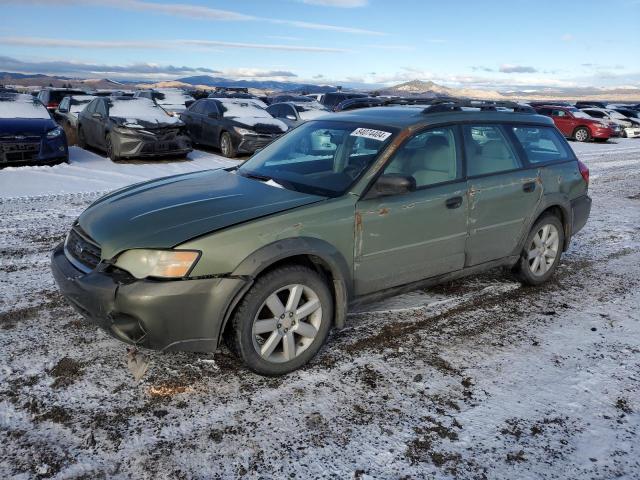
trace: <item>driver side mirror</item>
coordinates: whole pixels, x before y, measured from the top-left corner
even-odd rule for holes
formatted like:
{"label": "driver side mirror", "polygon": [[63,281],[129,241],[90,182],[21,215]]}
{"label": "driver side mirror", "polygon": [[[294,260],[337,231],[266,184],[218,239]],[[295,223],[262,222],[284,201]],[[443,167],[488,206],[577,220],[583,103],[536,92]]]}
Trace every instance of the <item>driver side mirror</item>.
{"label": "driver side mirror", "polygon": [[384,174],[379,177],[366,196],[366,198],[372,198],[406,194],[416,190],[416,186],[415,177],[398,174]]}
{"label": "driver side mirror", "polygon": [[285,116],[286,119],[295,121],[296,119],[297,118],[293,115],[290,114]]}

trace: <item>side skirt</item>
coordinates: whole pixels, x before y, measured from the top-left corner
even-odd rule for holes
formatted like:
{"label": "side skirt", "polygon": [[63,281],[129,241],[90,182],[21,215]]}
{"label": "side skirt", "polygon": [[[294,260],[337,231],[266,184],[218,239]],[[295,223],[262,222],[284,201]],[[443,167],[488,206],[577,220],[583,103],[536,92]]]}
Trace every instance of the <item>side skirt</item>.
{"label": "side skirt", "polygon": [[514,267],[520,256],[510,256],[497,260],[495,260],[452,272],[414,282],[407,284],[360,296],[353,299],[349,304],[349,309],[395,296],[413,291],[419,289],[425,288],[479,273],[492,269],[502,267]]}

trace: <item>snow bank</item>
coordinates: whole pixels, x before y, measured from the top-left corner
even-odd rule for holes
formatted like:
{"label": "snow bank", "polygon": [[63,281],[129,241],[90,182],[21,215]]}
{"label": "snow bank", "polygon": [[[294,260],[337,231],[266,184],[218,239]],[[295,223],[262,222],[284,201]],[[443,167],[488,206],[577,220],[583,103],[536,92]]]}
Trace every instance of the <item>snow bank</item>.
{"label": "snow bank", "polygon": [[19,197],[32,197],[61,194],[110,191],[127,185],[155,178],[194,171],[226,167],[237,163],[216,155],[194,150],[189,156],[187,161],[151,161],[147,163],[114,163],[109,159],[77,147],[69,147],[70,163],[51,166],[8,167],[0,170],[0,199],[7,199]]}

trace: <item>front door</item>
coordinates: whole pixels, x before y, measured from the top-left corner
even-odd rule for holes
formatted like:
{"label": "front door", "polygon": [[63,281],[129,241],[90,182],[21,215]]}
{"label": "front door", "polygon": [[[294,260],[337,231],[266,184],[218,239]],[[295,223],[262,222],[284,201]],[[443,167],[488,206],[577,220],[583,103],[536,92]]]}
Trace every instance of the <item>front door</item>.
{"label": "front door", "polygon": [[383,174],[397,174],[415,177],[417,190],[406,194],[359,200],[356,207],[356,230],[354,274],[356,295],[361,295],[409,283],[461,269],[464,265],[467,230],[467,186],[462,174],[460,150],[455,127],[442,127],[419,132],[401,146],[385,169]]}
{"label": "front door", "polygon": [[564,110],[560,109],[552,109],[552,115],[554,122],[558,128],[563,134],[564,136],[569,137],[573,136],[573,131],[575,127],[575,122],[573,118],[569,113]]}
{"label": "front door", "polygon": [[513,134],[508,128],[497,125],[465,125],[463,129],[466,152],[469,199],[469,236],[467,240],[467,267],[517,254],[515,250],[531,215],[543,195],[537,169],[523,169],[523,161],[519,156],[511,139]]}

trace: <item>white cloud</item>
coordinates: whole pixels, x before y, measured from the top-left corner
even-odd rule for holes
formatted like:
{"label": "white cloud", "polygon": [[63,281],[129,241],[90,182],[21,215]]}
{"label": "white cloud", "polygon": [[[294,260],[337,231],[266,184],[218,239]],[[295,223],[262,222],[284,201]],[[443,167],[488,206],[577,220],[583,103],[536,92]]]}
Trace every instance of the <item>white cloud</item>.
{"label": "white cloud", "polygon": [[570,42],[574,40],[574,36],[571,34],[569,33],[565,33],[561,38],[562,41],[566,42]]}
{"label": "white cloud", "polygon": [[298,28],[364,35],[380,36],[385,34],[381,32],[358,28],[302,21],[271,18],[265,18],[248,15],[232,11],[216,9],[203,6],[178,3],[163,3],[135,0],[0,0],[0,5],[6,4],[21,5],[38,5],[85,6],[89,4],[99,6],[138,11],[143,11],[202,20],[219,21],[252,21],[286,25]]}
{"label": "white cloud", "polygon": [[0,37],[0,44],[7,45],[35,47],[92,49],[158,49],[191,47],[214,48],[249,49],[310,52],[323,53],[346,53],[350,50],[335,48],[294,45],[264,44],[219,41],[215,40],[198,40],[190,39],[143,41],[92,41],[31,37]]}
{"label": "white cloud", "polygon": [[344,8],[350,8],[363,7],[368,5],[368,0],[302,0],[303,3],[315,5],[324,6]]}
{"label": "white cloud", "polygon": [[504,64],[499,67],[499,72],[504,73],[536,73],[537,69],[533,67],[529,66],[515,65],[508,64]]}

